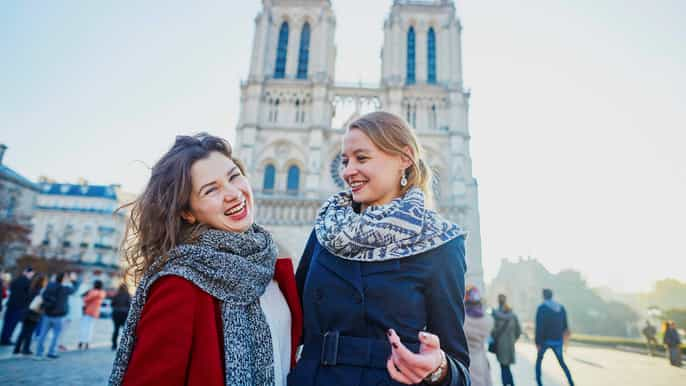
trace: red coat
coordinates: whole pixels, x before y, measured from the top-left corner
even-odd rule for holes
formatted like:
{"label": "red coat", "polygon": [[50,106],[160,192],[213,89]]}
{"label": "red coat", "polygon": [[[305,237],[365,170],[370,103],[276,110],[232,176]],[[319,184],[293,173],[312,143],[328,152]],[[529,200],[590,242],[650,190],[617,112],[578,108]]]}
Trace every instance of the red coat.
{"label": "red coat", "polygon": [[[223,335],[220,305],[219,301],[190,282],[178,276],[166,276],[156,281],[151,288],[139,322],[136,329],[137,340],[123,382],[123,386],[157,385],[224,386],[224,364]],[[291,349],[291,365],[295,366],[295,353],[302,329],[302,311],[295,283],[293,266],[290,259],[278,259],[274,276],[290,308],[292,322]]]}

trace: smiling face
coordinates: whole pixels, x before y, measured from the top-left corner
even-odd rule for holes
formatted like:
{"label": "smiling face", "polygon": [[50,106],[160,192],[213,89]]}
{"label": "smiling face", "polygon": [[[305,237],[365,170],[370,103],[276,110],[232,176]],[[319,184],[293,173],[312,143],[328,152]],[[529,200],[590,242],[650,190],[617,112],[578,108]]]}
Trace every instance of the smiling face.
{"label": "smiling face", "polygon": [[253,198],[252,191],[247,179],[241,172],[237,165],[229,158],[219,152],[213,151],[208,157],[194,162],[191,168],[192,191],[190,197],[190,210],[183,212],[182,216],[188,223],[200,223],[205,224],[215,229],[234,232],[243,232],[250,228],[254,221]]}
{"label": "smiling face", "polygon": [[358,129],[354,128],[346,133],[343,139],[342,159],[343,169],[342,175],[347,185],[351,186],[353,200],[362,204],[362,210],[369,206],[386,204],[401,195],[400,179],[404,170],[410,166],[411,161],[402,156],[385,153],[378,148],[365,133]]}

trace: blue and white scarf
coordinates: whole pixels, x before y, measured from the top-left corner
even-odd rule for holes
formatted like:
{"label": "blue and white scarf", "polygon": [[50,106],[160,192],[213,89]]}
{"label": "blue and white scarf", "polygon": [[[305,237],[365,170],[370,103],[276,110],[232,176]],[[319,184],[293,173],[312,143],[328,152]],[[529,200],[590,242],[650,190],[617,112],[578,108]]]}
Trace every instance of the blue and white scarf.
{"label": "blue and white scarf", "polygon": [[419,254],[437,247],[467,233],[458,226],[445,220],[434,211],[425,207],[423,192],[417,188],[411,188],[408,192],[387,204],[379,206],[370,206],[360,214],[354,210],[351,192],[345,191],[338,193],[330,198],[319,211],[315,223],[315,233],[320,244],[333,254],[343,259],[366,262],[375,262],[402,258]]}

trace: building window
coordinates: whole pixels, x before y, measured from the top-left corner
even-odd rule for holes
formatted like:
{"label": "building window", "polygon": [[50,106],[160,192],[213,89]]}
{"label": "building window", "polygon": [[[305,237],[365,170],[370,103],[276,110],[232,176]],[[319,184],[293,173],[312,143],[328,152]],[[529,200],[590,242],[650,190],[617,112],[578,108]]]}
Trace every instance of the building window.
{"label": "building window", "polygon": [[304,103],[305,102],[298,99],[295,102],[295,122],[298,123],[304,123],[305,119]]}
{"label": "building window", "polygon": [[298,62],[297,79],[307,79],[308,67],[309,54],[310,34],[310,25],[306,22],[303,26],[301,33],[300,40],[299,57]]}
{"label": "building window", "polygon": [[409,102],[408,101],[405,107],[406,111],[406,120],[411,127],[416,128],[416,105]]}
{"label": "building window", "polygon": [[290,194],[295,194],[299,191],[300,175],[300,168],[294,165],[289,167],[287,175],[287,192]]}
{"label": "building window", "polygon": [[433,28],[430,28],[428,32],[427,43],[427,56],[428,54],[427,63],[428,66],[427,71],[427,79],[428,83],[436,84],[436,46],[435,33]]}
{"label": "building window", "polygon": [[278,98],[275,100],[270,100],[269,105],[270,107],[269,112],[268,121],[273,123],[278,121],[278,113],[279,105],[280,103]]}
{"label": "building window", "polygon": [[411,26],[407,34],[407,57],[406,80],[407,84],[415,84],[415,29]]}
{"label": "building window", "polygon": [[273,191],[275,184],[275,168],[273,164],[268,164],[265,168],[264,172],[263,187],[263,191],[266,192],[270,193]]}
{"label": "building window", "polygon": [[285,73],[286,63],[288,43],[289,27],[287,22],[283,22],[280,27],[278,39],[278,43],[276,55],[276,62],[275,67],[274,78],[285,78]]}
{"label": "building window", "polygon": [[435,104],[433,104],[430,109],[429,114],[429,128],[435,130],[437,127],[437,109]]}

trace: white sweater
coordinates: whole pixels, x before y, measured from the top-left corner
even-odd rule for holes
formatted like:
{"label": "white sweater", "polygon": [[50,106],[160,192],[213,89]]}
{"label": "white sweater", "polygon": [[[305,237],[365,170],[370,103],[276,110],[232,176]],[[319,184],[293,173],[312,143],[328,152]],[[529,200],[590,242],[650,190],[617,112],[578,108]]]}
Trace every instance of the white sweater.
{"label": "white sweater", "polygon": [[286,386],[287,376],[290,369],[291,341],[291,315],[287,302],[276,281],[272,280],[266,289],[265,293],[260,297],[260,303],[270,329],[274,351],[274,359],[275,381],[275,386]]}

